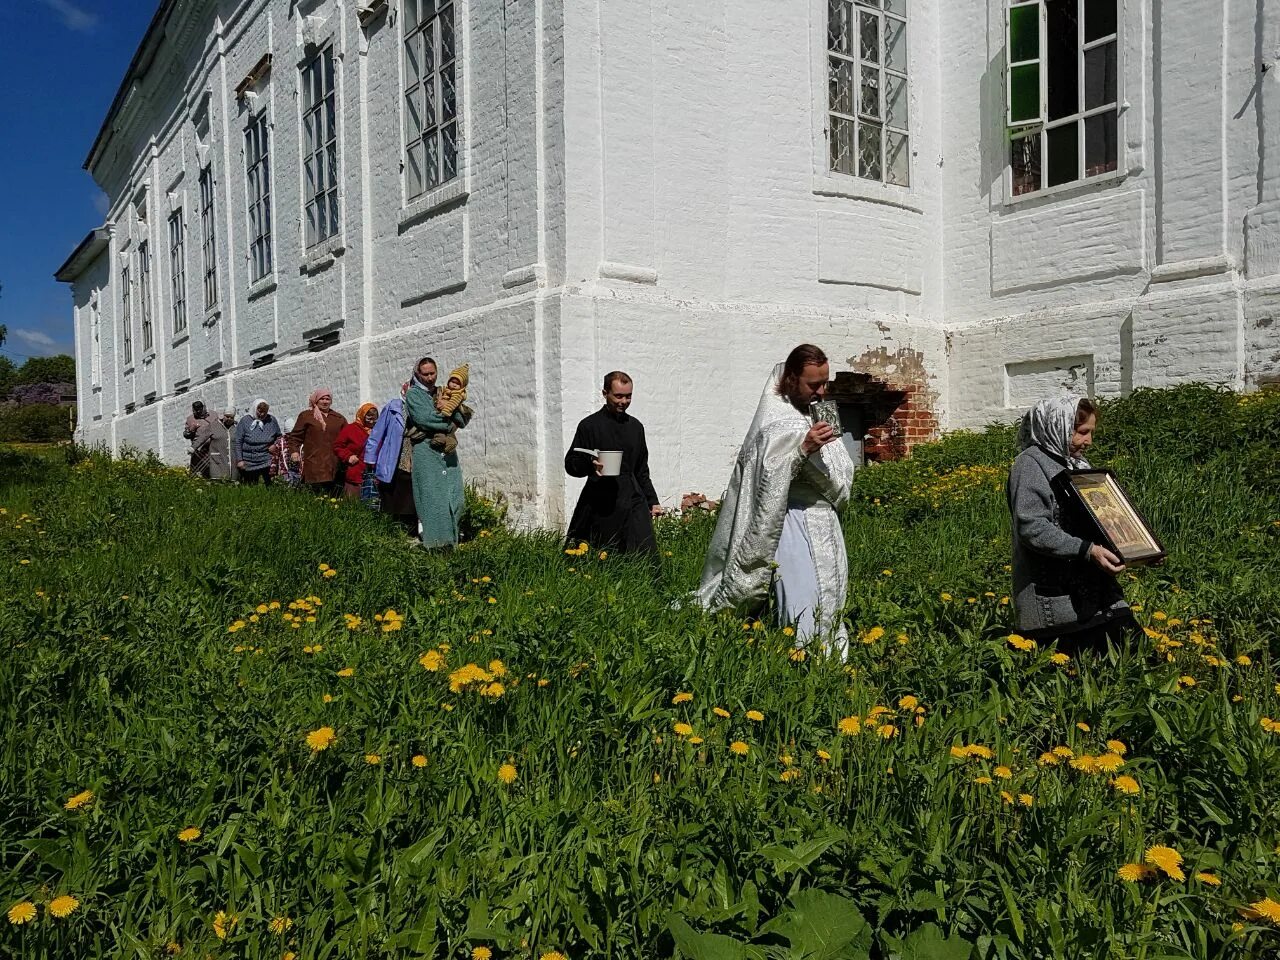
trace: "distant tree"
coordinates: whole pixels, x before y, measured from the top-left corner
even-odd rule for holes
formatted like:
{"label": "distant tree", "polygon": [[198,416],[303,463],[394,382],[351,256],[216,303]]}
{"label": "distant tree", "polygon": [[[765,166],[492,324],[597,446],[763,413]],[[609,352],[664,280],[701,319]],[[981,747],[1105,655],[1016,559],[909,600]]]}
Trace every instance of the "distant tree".
{"label": "distant tree", "polygon": [[49,404],[56,405],[60,403],[63,390],[59,384],[45,382],[18,385],[9,392],[9,399],[20,405],[41,404]]}
{"label": "distant tree", "polygon": [[0,355],[0,399],[4,399],[17,381],[17,368],[8,357]]}
{"label": "distant tree", "polygon": [[76,383],[75,362],[71,356],[64,354],[46,357],[31,357],[17,370],[16,384],[53,383]]}

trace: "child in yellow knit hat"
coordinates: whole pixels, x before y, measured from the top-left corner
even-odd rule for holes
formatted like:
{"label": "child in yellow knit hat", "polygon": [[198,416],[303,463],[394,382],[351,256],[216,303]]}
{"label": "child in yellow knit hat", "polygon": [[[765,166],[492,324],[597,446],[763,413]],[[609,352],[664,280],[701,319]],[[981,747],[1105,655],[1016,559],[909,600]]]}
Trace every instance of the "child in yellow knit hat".
{"label": "child in yellow knit hat", "polygon": [[451,372],[445,386],[439,390],[436,402],[437,410],[446,417],[450,417],[465,400],[467,396],[466,388],[469,380],[469,364],[464,364]]}

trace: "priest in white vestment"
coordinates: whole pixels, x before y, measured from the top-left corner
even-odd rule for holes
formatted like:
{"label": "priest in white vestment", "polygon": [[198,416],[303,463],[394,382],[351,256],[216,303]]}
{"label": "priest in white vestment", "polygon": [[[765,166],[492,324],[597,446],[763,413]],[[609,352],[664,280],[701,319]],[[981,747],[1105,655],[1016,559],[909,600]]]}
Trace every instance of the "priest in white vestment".
{"label": "priest in white vestment", "polygon": [[853,469],[846,447],[828,424],[811,419],[808,405],[824,396],[829,374],[828,359],[818,347],[804,343],[775,367],[766,384],[754,418],[738,454],[705,561],[697,599],[710,610],[731,609],[747,616],[758,611],[773,588],[779,620],[794,627],[801,643],[818,639],[843,656],[847,649],[847,634],[841,618],[846,596],[848,576],[847,553],[837,511],[848,501]]}

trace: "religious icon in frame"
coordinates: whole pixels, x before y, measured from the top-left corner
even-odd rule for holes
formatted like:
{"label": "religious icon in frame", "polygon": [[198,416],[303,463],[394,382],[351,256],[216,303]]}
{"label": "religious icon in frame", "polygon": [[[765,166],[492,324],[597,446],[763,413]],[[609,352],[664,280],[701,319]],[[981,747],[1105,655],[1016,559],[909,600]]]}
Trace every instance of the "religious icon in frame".
{"label": "religious icon in frame", "polygon": [[1103,469],[1065,471],[1054,482],[1068,501],[1076,505],[1080,514],[1097,533],[1099,541],[1121,557],[1127,566],[1156,563],[1167,556],[1163,546],[1143,517],[1133,505],[1112,471]]}
{"label": "religious icon in frame", "polygon": [[811,417],[814,423],[825,422],[830,425],[834,433],[838,437],[843,433],[843,429],[839,412],[838,404],[834,401],[828,400],[814,400],[810,406]]}

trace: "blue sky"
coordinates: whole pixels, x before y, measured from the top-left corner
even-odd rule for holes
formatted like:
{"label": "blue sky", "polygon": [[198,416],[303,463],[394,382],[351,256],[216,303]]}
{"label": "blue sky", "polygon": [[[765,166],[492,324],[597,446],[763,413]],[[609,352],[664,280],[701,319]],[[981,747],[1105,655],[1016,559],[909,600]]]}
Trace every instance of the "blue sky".
{"label": "blue sky", "polygon": [[69,288],[53,280],[53,274],[88,231],[102,222],[107,201],[82,165],[133,54],[158,4],[158,0],[0,0],[0,102],[0,323],[8,327],[8,338],[0,350],[18,364],[28,356],[71,352],[71,300]]}

